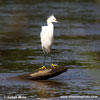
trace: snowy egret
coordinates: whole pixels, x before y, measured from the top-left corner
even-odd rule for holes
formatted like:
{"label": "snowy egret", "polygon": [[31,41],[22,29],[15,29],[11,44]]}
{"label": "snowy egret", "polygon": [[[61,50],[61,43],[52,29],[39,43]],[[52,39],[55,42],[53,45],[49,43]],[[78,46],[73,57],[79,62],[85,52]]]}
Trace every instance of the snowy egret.
{"label": "snowy egret", "polygon": [[[42,26],[42,29],[40,33],[41,42],[42,48],[44,55],[44,64],[42,68],[40,69],[46,69],[45,64],[46,55],[51,52],[50,51],[53,41],[54,35],[54,27],[53,22],[58,22],[54,16],[55,15],[51,15],[47,20],[47,26]],[[55,65],[53,64],[50,66],[54,68]]]}

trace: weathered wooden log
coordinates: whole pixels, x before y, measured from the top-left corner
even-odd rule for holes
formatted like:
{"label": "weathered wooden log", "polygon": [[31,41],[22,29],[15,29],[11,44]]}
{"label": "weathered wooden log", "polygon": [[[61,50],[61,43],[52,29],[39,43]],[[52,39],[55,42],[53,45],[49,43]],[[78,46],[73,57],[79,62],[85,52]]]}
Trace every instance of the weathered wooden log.
{"label": "weathered wooden log", "polygon": [[26,74],[17,76],[17,79],[23,79],[28,80],[26,79],[31,80],[43,80],[54,77],[66,71],[67,71],[68,68],[64,66],[56,66],[55,69],[51,68],[46,68],[48,69],[42,70],[38,69],[33,72]]}

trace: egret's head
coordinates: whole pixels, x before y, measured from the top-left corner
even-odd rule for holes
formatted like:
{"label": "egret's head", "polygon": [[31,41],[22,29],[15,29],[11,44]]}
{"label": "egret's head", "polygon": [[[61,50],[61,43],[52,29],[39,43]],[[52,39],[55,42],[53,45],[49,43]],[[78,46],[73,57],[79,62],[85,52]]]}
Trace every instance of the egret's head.
{"label": "egret's head", "polygon": [[58,22],[54,16],[55,15],[51,15],[47,20],[47,22]]}

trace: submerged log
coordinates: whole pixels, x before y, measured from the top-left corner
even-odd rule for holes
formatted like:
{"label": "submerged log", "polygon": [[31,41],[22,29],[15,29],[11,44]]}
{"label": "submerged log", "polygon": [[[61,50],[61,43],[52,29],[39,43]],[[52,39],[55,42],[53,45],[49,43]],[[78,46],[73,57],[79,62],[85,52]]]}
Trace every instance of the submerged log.
{"label": "submerged log", "polygon": [[23,79],[28,80],[26,79],[31,80],[43,80],[54,77],[66,71],[67,71],[68,68],[64,66],[56,66],[55,69],[51,68],[46,68],[48,69],[42,70],[38,69],[33,72],[26,74],[17,76],[17,79]]}

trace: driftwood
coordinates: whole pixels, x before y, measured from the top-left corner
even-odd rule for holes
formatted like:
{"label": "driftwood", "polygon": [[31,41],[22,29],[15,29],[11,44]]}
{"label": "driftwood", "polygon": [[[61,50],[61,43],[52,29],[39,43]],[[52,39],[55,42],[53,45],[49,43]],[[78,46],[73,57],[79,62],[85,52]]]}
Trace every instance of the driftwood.
{"label": "driftwood", "polygon": [[38,69],[33,72],[26,74],[17,76],[16,78],[19,79],[23,79],[28,80],[26,79],[31,80],[43,80],[54,77],[66,71],[67,71],[68,68],[63,66],[56,66],[55,69],[51,68],[46,68],[48,69],[42,70]]}

